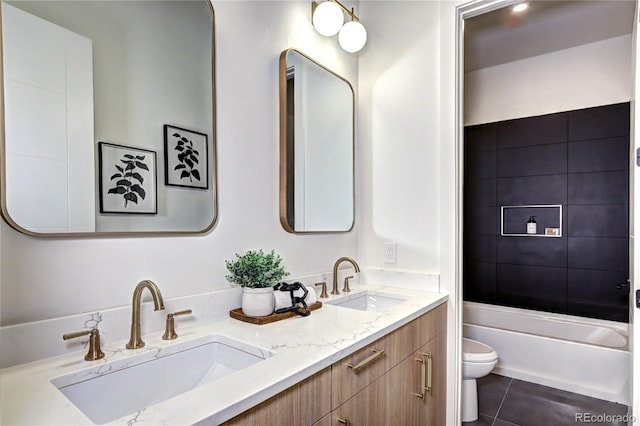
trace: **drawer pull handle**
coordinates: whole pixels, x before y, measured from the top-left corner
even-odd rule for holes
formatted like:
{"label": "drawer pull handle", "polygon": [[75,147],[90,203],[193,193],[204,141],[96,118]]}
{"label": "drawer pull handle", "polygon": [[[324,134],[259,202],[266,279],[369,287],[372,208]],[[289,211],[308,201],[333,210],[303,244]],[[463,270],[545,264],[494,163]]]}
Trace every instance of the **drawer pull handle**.
{"label": "drawer pull handle", "polygon": [[345,425],[346,426],[350,426],[351,424],[351,423],[348,417],[342,418],[340,417],[336,420],[340,423]]}
{"label": "drawer pull handle", "polygon": [[421,393],[411,393],[414,395],[422,399],[425,399],[427,393],[431,394],[432,390],[433,360],[431,352],[427,353],[421,353],[421,358],[415,358],[415,360],[421,363]]}
{"label": "drawer pull handle", "polygon": [[380,357],[384,355],[385,351],[384,349],[371,349],[374,353],[360,362],[356,364],[346,363],[347,367],[351,369],[355,373]]}

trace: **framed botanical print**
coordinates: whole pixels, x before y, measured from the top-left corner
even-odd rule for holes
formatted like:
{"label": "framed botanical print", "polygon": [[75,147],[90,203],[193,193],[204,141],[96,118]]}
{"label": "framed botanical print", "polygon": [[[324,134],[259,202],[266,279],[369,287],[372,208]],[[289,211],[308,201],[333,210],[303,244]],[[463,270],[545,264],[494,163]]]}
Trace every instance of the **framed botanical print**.
{"label": "framed botanical print", "polygon": [[144,149],[124,146],[102,142],[98,142],[100,213],[149,214],[157,214],[157,181],[156,152]]}
{"label": "framed botanical print", "polygon": [[169,125],[164,125],[165,159],[165,184],[169,186],[173,186],[202,189],[208,189],[208,137],[206,134],[191,130]]}

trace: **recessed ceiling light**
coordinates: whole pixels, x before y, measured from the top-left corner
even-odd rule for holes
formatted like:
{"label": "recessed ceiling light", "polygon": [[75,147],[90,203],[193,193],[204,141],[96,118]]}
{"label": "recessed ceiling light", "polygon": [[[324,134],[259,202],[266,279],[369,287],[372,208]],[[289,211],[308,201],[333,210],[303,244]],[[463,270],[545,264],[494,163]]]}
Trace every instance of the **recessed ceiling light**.
{"label": "recessed ceiling light", "polygon": [[529,6],[528,3],[520,3],[516,5],[512,8],[513,12],[518,13],[525,11]]}

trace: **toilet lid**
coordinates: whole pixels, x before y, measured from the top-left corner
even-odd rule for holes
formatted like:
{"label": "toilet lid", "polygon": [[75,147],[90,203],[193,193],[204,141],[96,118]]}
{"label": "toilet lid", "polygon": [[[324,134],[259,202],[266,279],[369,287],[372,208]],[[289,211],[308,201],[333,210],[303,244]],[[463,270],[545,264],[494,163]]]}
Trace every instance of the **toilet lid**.
{"label": "toilet lid", "polygon": [[498,358],[498,354],[494,349],[487,345],[467,338],[463,338],[463,361],[470,362],[490,362],[494,361]]}

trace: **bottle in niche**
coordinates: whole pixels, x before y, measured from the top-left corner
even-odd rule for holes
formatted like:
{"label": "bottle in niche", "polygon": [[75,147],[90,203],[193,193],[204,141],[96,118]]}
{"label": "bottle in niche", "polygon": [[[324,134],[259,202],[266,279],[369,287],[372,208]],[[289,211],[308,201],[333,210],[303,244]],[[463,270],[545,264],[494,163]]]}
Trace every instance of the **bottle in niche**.
{"label": "bottle in niche", "polygon": [[535,218],[535,216],[530,216],[530,217],[527,223],[527,234],[536,234],[537,232],[537,224]]}

